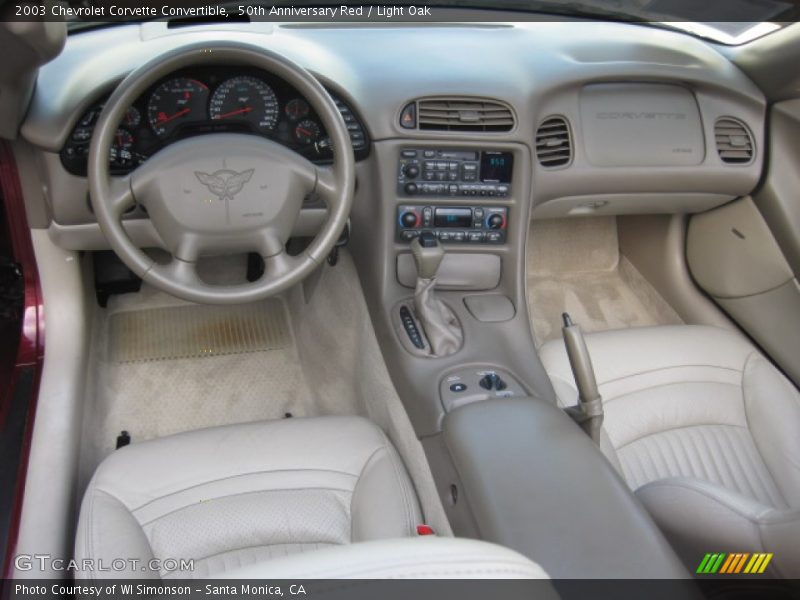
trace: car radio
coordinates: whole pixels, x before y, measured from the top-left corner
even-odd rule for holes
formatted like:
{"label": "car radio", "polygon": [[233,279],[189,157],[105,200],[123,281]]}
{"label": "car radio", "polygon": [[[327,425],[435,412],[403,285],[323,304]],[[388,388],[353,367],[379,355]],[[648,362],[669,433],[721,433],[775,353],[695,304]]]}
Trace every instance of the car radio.
{"label": "car radio", "polygon": [[398,168],[397,186],[399,195],[412,196],[466,196],[505,197],[510,196],[513,166],[513,153],[504,151],[489,151],[434,149],[409,149],[401,150]]}
{"label": "car radio", "polygon": [[505,242],[508,223],[507,207],[487,206],[439,206],[399,205],[397,216],[397,241],[410,242],[424,230],[432,231],[441,242],[501,244]]}

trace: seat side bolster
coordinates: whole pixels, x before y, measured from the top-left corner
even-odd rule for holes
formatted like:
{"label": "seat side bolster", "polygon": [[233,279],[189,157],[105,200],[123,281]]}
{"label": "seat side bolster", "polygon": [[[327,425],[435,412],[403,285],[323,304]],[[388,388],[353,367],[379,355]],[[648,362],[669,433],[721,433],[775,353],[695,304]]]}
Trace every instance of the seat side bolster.
{"label": "seat side bolster", "polygon": [[718,551],[739,552],[774,552],[774,567],[784,576],[800,577],[800,562],[793,547],[800,534],[800,509],[779,510],[716,485],[694,478],[676,477],[652,482],[641,487],[636,494],[691,570],[698,566],[705,553]]}
{"label": "seat side bolster", "polygon": [[355,486],[351,502],[351,541],[356,542],[380,539],[416,536],[416,525],[422,523],[419,505],[409,477],[397,453],[387,439],[387,444],[375,451],[366,463]]}
{"label": "seat side bolster", "polygon": [[[141,526],[123,503],[111,494],[94,486],[92,481],[84,498],[76,535],[76,561],[90,560],[94,566],[89,570],[80,569],[75,574],[76,579],[108,579],[112,578],[143,579],[160,578],[159,572],[150,569],[149,561],[154,558],[153,552]],[[124,560],[125,569],[118,569],[114,565],[121,564],[119,560]],[[140,562],[136,565],[132,564],[129,559],[134,559]],[[107,570],[97,571],[101,564]]]}
{"label": "seat side bolster", "polygon": [[800,425],[800,393],[785,376],[757,352],[753,352],[745,365],[742,384],[746,417],[755,444],[787,505],[793,508],[800,508],[800,437],[797,430]]}

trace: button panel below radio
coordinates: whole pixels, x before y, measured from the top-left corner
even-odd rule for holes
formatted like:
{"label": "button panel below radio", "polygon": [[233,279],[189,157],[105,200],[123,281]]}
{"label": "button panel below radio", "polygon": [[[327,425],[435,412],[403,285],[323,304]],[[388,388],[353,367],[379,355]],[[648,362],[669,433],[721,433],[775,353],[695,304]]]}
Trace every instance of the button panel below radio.
{"label": "button panel below radio", "polygon": [[400,242],[409,243],[424,231],[432,231],[442,243],[486,244],[505,244],[508,225],[508,211],[506,207],[466,206],[444,206],[400,205],[397,210],[396,231],[396,239]]}

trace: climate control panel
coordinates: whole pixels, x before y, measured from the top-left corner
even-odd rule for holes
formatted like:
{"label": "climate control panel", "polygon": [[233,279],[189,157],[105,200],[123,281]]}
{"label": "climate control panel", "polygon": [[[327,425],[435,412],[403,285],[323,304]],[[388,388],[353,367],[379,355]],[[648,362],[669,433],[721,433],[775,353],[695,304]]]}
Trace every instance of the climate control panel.
{"label": "climate control panel", "polygon": [[508,224],[508,211],[507,207],[489,206],[446,206],[400,205],[397,212],[397,240],[401,242],[410,242],[423,231],[432,231],[441,242],[480,244],[480,243],[497,244],[505,243]]}
{"label": "climate control panel", "polygon": [[511,194],[511,186],[513,166],[513,154],[505,151],[479,150],[461,150],[418,148],[401,149],[398,165],[397,184],[398,194],[402,196],[418,196],[507,197]]}

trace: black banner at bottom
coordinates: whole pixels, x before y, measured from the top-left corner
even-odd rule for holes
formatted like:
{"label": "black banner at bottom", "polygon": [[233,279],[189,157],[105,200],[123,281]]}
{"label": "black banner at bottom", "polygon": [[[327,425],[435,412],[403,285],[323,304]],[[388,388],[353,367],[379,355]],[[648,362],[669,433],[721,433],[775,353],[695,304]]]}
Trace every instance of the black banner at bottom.
{"label": "black banner at bottom", "polygon": [[800,600],[800,585],[799,581],[710,579],[704,581],[680,580],[378,580],[166,580],[107,580],[88,581],[3,580],[3,600],[58,600],[96,598],[106,600],[143,600],[173,598],[185,600],[245,598],[260,600],[288,599],[307,600],[443,600],[452,598],[460,600],[549,600],[608,599],[619,600],[646,598],[650,600],[696,598],[743,600],[768,599]]}

